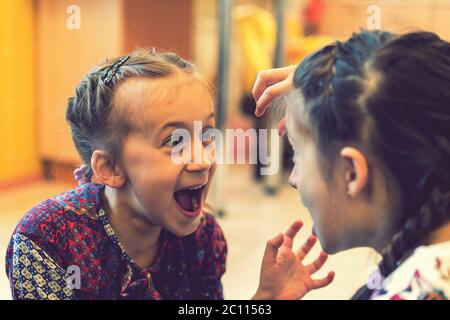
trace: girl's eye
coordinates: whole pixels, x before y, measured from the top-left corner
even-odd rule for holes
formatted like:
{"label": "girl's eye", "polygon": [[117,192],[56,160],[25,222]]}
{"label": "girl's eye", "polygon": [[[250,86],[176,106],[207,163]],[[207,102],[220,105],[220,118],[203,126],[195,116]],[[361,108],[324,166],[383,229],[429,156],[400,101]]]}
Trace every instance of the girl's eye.
{"label": "girl's eye", "polygon": [[164,142],[164,146],[166,146],[170,148],[173,148],[183,142],[183,136],[176,135],[172,135]]}
{"label": "girl's eye", "polygon": [[215,141],[215,137],[213,128],[212,127],[209,127],[205,128],[202,134],[202,141],[205,142],[210,142]]}

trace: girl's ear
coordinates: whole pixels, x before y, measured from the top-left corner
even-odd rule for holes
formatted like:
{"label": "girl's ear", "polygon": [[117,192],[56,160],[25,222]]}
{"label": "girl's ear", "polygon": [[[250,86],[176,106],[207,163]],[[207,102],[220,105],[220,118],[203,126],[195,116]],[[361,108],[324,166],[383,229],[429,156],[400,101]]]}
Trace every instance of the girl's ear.
{"label": "girl's ear", "polygon": [[126,176],[124,171],[117,165],[112,164],[108,155],[105,151],[101,150],[95,150],[91,157],[91,167],[96,177],[99,182],[113,188],[119,188],[125,185],[126,180]]}
{"label": "girl's ear", "polygon": [[345,170],[345,178],[347,189],[347,193],[350,197],[354,197],[362,191],[368,183],[368,163],[366,158],[362,152],[355,148],[351,147],[346,147],[341,150],[340,154],[344,159],[347,164]]}

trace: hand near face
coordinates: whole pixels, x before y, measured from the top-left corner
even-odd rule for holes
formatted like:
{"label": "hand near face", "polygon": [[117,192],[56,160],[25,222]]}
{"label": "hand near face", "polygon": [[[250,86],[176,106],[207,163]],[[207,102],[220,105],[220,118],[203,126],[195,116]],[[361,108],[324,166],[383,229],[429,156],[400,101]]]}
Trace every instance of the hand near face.
{"label": "hand near face", "polygon": [[314,262],[305,266],[301,263],[317,241],[316,237],[310,236],[306,242],[295,254],[292,249],[294,238],[303,225],[299,220],[291,225],[288,231],[284,234],[280,234],[268,241],[262,263],[259,288],[253,299],[280,300],[294,300],[299,299],[312,290],[321,288],[330,284],[334,278],[334,272],[329,272],[326,277],[319,279],[312,279],[312,275],[322,268],[328,257],[326,253],[322,252]]}
{"label": "hand near face", "polygon": [[[293,88],[292,80],[294,72],[297,66],[293,65],[288,67],[264,70],[259,72],[255,81],[252,91],[256,104],[255,115],[259,117],[263,115],[265,111],[269,106],[270,102],[276,98],[284,95]],[[280,135],[283,135],[286,131],[284,117],[278,125]]]}

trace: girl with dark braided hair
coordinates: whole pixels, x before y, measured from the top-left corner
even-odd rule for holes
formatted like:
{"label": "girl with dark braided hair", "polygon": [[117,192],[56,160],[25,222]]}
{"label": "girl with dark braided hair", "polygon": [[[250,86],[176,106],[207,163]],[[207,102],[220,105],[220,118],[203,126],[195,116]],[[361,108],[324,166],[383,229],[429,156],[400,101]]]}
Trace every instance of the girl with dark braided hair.
{"label": "girl with dark braided hair", "polygon": [[354,295],[353,299],[448,299],[450,295],[450,44],[430,32],[416,32],[400,35],[379,31],[362,31],[344,42],[335,42],[309,56],[297,66],[263,71],[258,75],[253,92],[257,104],[256,115],[262,115],[273,98],[287,94],[287,114],[280,124],[281,133],[287,132],[294,151],[294,166],[289,180],[291,185],[299,191],[304,205],[310,212],[314,224],[313,231],[319,239],[324,251],[331,254],[355,247],[367,246],[375,249],[383,257],[378,269],[382,282],[378,285],[365,285]]}

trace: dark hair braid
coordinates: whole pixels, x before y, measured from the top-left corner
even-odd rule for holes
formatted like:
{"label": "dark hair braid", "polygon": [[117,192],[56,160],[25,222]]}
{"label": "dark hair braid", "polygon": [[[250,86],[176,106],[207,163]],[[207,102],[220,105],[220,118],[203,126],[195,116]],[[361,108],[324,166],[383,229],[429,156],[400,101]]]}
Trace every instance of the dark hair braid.
{"label": "dark hair braid", "polygon": [[426,236],[432,231],[447,221],[450,217],[450,186],[447,178],[446,187],[443,180],[442,185],[438,185],[437,179],[442,180],[437,172],[430,175],[427,181],[431,181],[427,185],[423,187],[422,191],[428,191],[428,198],[419,206],[418,215],[410,217],[404,224],[402,228],[394,235],[389,245],[385,247],[382,253],[383,259],[380,264],[380,270],[383,275],[389,275],[398,265],[406,257],[414,250],[418,243],[425,240]]}

